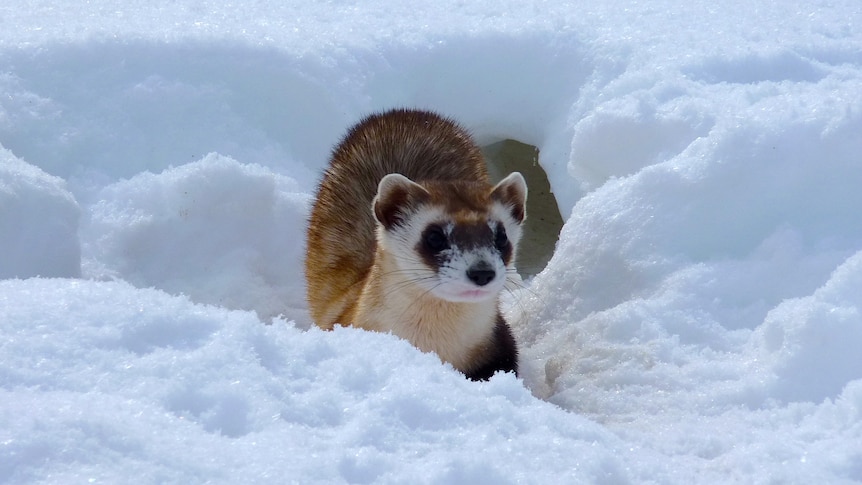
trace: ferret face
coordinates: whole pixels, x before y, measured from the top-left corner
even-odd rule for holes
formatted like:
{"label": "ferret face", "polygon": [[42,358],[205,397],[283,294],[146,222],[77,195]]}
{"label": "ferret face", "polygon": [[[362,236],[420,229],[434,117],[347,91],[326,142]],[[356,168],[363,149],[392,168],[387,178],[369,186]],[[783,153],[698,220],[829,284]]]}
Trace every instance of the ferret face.
{"label": "ferret face", "polygon": [[521,174],[513,173],[491,190],[486,185],[457,182],[436,182],[419,185],[398,174],[387,175],[380,183],[374,203],[374,211],[378,221],[378,244],[393,257],[399,273],[398,280],[410,282],[439,298],[449,301],[462,302],[480,301],[495,297],[504,286],[508,271],[513,271],[517,244],[521,236],[521,225],[525,216],[526,185]]}

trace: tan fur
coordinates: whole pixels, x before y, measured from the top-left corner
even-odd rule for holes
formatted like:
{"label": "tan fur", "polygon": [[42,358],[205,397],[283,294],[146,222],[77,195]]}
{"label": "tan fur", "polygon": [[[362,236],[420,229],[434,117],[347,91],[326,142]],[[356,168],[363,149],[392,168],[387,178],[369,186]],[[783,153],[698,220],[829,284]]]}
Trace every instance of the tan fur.
{"label": "tan fur", "polygon": [[[411,342],[416,347],[426,352],[435,351],[442,360],[450,363],[457,369],[464,370],[470,367],[471,350],[487,341],[497,310],[496,299],[478,303],[457,303],[440,300],[402,280],[395,271],[394,262],[386,250],[380,251],[361,295],[357,302],[351,321],[354,326],[370,330],[391,333]],[[402,287],[403,294],[396,298],[387,298],[393,288]]]}

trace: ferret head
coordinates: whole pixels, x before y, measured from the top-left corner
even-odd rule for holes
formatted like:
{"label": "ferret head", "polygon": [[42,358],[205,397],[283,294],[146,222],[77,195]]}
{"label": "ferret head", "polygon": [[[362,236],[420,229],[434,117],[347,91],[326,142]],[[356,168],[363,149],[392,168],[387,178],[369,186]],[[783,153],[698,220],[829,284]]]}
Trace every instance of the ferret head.
{"label": "ferret head", "polygon": [[463,302],[480,301],[495,297],[505,284],[508,270],[513,270],[517,246],[521,236],[521,226],[525,218],[526,184],[521,174],[515,171],[492,188],[482,183],[439,181],[418,184],[399,174],[389,174],[380,181],[372,209],[378,222],[377,242],[382,249],[392,256],[400,274],[399,280],[410,281],[439,298],[449,301]]}

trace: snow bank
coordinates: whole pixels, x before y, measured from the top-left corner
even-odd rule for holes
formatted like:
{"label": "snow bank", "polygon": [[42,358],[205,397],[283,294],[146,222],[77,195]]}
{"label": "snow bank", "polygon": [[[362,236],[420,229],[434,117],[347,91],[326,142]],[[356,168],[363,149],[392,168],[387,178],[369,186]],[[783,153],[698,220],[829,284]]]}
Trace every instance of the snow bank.
{"label": "snow bank", "polygon": [[89,243],[85,249],[86,267],[90,277],[122,279],[142,287],[157,287],[176,294],[185,294],[195,300],[235,309],[255,310],[265,321],[274,316],[305,308],[303,280],[300,276],[304,254],[304,230],[309,198],[292,179],[256,165],[244,165],[213,153],[200,161],[155,174],[146,173],[109,185],[97,193],[82,234]]}
{"label": "snow bank", "polygon": [[819,401],[839,394],[847,383],[862,379],[862,355],[858,351],[858,344],[862,339],[861,315],[862,305],[862,252],[858,252],[838,267],[825,284],[809,296],[786,300],[769,312],[764,322],[752,335],[752,344],[765,354],[767,363],[775,372],[777,379],[773,393],[775,397],[788,401]]}
{"label": "snow bank", "polygon": [[38,168],[19,159],[0,145],[0,278],[25,278],[34,276],[55,277],[75,277],[81,274],[80,242],[77,235],[79,208],[74,196],[65,188],[64,180],[47,174]]}
{"label": "snow bank", "polygon": [[[281,481],[370,483],[411,481],[418,477],[430,482],[552,480],[620,482],[628,475],[619,440],[600,426],[536,400],[513,376],[502,376],[486,384],[473,384],[431,354],[423,354],[392,336],[347,329],[301,332],[282,322],[266,327],[253,314],[200,305],[154,290],[141,290],[125,283],[36,279],[0,282],[0,320],[5,344],[0,347],[0,447],[0,476],[13,483],[124,482],[133,477],[142,482],[242,482]],[[577,465],[561,457],[578,456]]]}

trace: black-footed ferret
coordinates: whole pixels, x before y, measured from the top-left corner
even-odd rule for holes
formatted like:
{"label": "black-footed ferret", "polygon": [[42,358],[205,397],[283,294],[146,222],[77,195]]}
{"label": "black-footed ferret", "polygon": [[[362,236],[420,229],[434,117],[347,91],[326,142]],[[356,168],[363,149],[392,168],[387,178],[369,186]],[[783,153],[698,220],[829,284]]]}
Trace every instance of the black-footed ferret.
{"label": "black-footed ferret", "polygon": [[424,351],[432,351],[473,380],[490,378],[496,371],[518,372],[517,345],[498,307],[498,298],[509,272],[513,273],[516,250],[525,216],[526,184],[519,172],[512,173],[492,188],[482,154],[468,133],[451,120],[430,112],[415,110],[393,110],[366,117],[353,127],[336,147],[317,193],[308,228],[305,267],[308,300],[312,318],[320,328],[330,329],[339,324],[395,334]]}

